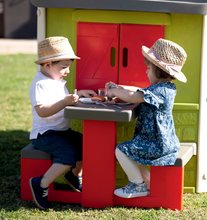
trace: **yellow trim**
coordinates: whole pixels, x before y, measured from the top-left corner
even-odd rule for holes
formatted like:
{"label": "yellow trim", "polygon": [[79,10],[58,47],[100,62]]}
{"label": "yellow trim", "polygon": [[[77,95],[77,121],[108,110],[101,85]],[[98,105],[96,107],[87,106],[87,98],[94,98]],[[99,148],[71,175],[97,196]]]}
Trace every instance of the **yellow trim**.
{"label": "yellow trim", "polygon": [[174,103],[173,109],[176,110],[185,110],[190,111],[194,110],[198,111],[199,109],[199,104],[193,103]]}
{"label": "yellow trim", "polygon": [[[101,10],[103,11],[97,10],[74,10],[73,14],[72,15],[72,20],[78,22],[78,21],[85,22],[93,22],[114,23],[119,23],[117,24],[124,23],[136,24],[165,25],[170,25],[171,23],[171,18],[170,14],[165,13],[139,12],[118,11],[107,11]],[[94,20],[95,17],[95,22]]]}

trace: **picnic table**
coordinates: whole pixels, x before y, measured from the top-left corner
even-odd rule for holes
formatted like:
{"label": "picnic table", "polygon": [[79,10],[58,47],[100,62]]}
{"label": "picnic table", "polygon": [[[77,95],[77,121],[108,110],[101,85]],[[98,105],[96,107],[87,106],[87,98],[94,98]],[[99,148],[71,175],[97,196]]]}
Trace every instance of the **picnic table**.
{"label": "picnic table", "polygon": [[136,115],[136,111],[137,104],[119,105],[113,105],[109,104],[104,106],[95,104],[87,104],[79,102],[76,106],[70,106],[66,107],[64,113],[66,118],[83,120],[83,174],[82,197],[82,205],[86,207],[91,207],[96,208],[110,206],[114,204],[113,198],[114,196],[113,192],[115,187],[115,157],[116,135],[116,122],[129,122],[135,119]]}

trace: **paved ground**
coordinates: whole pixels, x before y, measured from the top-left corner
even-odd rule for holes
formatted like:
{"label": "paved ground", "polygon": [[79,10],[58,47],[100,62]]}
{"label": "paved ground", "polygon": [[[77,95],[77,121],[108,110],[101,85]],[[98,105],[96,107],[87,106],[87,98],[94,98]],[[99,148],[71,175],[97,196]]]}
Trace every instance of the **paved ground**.
{"label": "paved ground", "polygon": [[10,54],[21,53],[36,54],[37,52],[37,41],[35,40],[13,39],[4,39],[0,38],[0,54]]}

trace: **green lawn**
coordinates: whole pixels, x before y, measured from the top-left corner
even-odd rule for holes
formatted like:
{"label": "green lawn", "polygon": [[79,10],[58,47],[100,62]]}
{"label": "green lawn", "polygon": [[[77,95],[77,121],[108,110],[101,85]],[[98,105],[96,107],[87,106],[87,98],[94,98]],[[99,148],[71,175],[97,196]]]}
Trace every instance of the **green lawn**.
{"label": "green lawn", "polygon": [[184,207],[183,211],[176,211],[161,209],[149,209],[127,208],[119,207],[100,209],[89,209],[83,208],[77,205],[73,205],[57,203],[52,203],[52,209],[46,212],[38,210],[32,202],[22,201],[20,199],[20,151],[22,147],[26,145],[29,141],[28,137],[31,126],[31,112],[29,100],[29,86],[34,74],[36,70],[36,66],[34,65],[35,55],[17,54],[19,55],[0,55],[0,105],[1,109],[0,114],[0,197],[0,219],[46,219],[51,220],[55,219],[59,220],[63,219],[80,220],[100,220],[104,219],[109,220],[130,220],[134,219],[139,220],[170,220],[174,219],[179,220],[207,220],[207,193],[197,194],[184,194]]}

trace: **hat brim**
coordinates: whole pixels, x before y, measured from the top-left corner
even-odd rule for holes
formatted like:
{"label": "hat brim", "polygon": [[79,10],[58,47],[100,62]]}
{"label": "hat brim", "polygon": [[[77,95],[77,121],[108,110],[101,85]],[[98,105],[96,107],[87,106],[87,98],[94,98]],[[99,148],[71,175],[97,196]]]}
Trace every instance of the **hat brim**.
{"label": "hat brim", "polygon": [[35,61],[36,64],[42,64],[47,62],[51,62],[64,60],[79,59],[80,59],[80,57],[74,56],[73,57],[66,55],[62,56],[54,57],[50,58],[46,58],[40,59]]}
{"label": "hat brim", "polygon": [[[179,72],[170,67],[166,68],[167,64],[165,65],[164,65],[155,57],[153,53],[149,53],[149,48],[145,46],[142,46],[142,53],[145,58],[161,69],[173,77],[177,79],[182,82],[186,83],[187,81],[187,79],[185,75],[180,70]],[[171,68],[171,71],[169,71],[169,68]]]}

